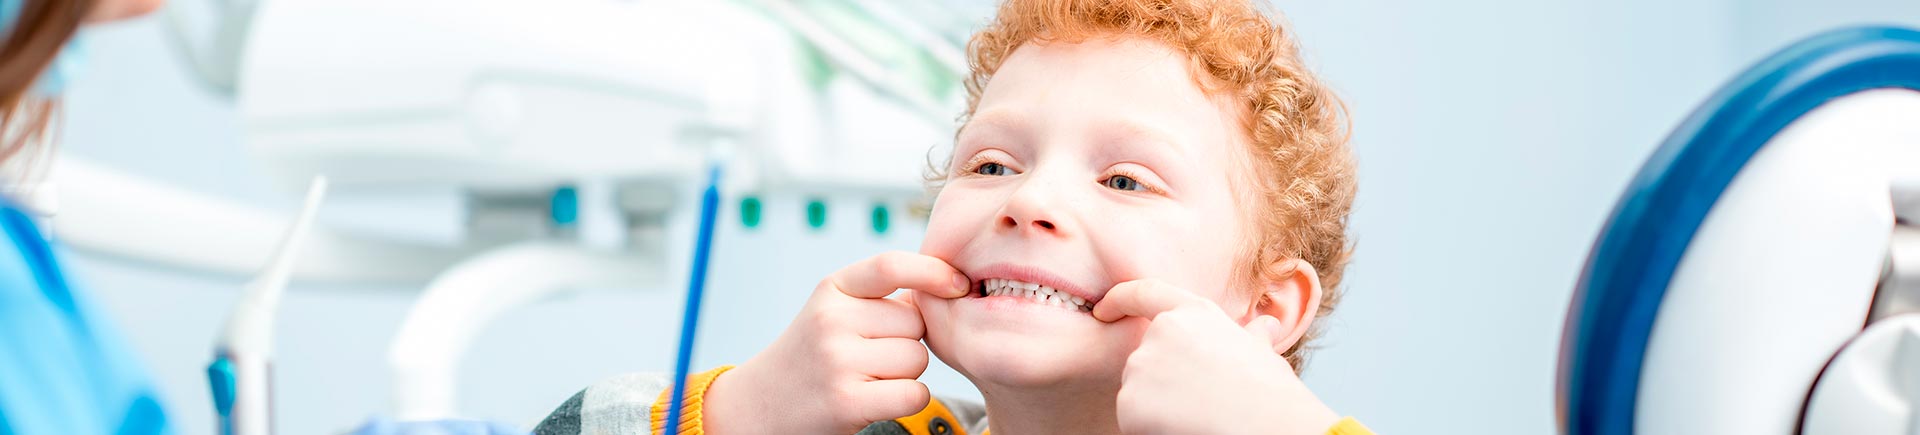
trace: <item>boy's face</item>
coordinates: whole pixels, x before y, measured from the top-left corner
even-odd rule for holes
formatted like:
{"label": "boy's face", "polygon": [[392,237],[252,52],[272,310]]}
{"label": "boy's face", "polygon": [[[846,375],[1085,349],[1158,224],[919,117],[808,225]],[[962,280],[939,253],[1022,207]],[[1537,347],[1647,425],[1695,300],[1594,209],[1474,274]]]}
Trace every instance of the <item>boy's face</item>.
{"label": "boy's face", "polygon": [[[1208,96],[1193,79],[1185,56],[1163,45],[1136,39],[1095,39],[1080,43],[1024,44],[1006,59],[982,94],[974,116],[957,139],[947,181],[935,204],[921,252],[945,260],[975,280],[975,294],[960,299],[916,298],[927,326],[927,342],[936,355],[980,386],[1033,387],[1083,386],[1112,388],[1142,332],[1139,322],[1102,323],[1085,311],[1118,282],[1155,278],[1211,299],[1242,323],[1252,299],[1233,285],[1247,230],[1229,178],[1247,171],[1244,134],[1225,102]],[[1003,290],[1024,287],[1020,282],[1044,286],[1036,290]],[[1064,302],[1044,298],[1050,287]]]}

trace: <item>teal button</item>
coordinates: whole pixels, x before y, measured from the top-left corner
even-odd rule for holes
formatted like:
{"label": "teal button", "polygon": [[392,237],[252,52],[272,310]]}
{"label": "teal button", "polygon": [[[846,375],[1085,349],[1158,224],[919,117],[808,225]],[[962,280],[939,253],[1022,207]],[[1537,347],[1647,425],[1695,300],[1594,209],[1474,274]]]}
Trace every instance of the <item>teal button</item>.
{"label": "teal button", "polygon": [[747,228],[755,228],[760,224],[762,217],[762,203],[757,197],[749,196],[740,201],[741,224]]}
{"label": "teal button", "polygon": [[884,235],[890,227],[890,220],[889,211],[886,205],[884,203],[875,205],[871,213],[871,224],[872,228],[875,233]]}
{"label": "teal button", "polygon": [[568,226],[577,222],[579,213],[579,202],[577,189],[571,186],[563,186],[554,191],[550,200],[550,217],[556,226]]}
{"label": "teal button", "polygon": [[810,227],[817,230],[823,228],[826,223],[827,215],[827,211],[826,206],[822,200],[817,199],[809,201],[806,209],[807,215],[807,221]]}

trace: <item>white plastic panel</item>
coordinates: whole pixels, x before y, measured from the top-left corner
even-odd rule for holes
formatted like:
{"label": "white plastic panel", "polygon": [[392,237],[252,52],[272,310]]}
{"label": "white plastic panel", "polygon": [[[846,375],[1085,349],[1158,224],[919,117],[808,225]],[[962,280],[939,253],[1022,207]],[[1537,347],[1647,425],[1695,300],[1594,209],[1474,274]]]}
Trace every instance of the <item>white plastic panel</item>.
{"label": "white plastic panel", "polygon": [[1903,435],[1916,433],[1913,411],[1913,400],[1920,395],[1920,315],[1909,314],[1887,318],[1875,323],[1846,346],[1826,369],[1809,400],[1802,433],[1809,435]]}
{"label": "white plastic panel", "polygon": [[732,2],[640,2],[597,0],[277,0],[262,3],[247,41],[237,96],[249,145],[283,177],[301,181],[315,173],[326,173],[341,186],[435,184],[505,188],[583,178],[652,176],[697,178],[704,167],[706,136],[761,127],[773,84],[791,84],[800,75],[796,44],[773,22]]}

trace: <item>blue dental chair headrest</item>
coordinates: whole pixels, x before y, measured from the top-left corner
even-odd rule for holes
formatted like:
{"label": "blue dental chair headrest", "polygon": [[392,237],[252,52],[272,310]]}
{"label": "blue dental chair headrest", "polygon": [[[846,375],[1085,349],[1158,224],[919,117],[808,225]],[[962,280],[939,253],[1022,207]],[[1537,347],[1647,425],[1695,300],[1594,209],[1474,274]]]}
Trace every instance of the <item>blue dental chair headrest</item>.
{"label": "blue dental chair headrest", "polygon": [[1828,101],[1865,91],[1894,88],[1920,90],[1920,31],[1888,27],[1863,27],[1822,33],[1786,48],[1739,75],[1692,114],[1660,145],[1633,179],[1597,239],[1578,282],[1563,333],[1557,378],[1557,411],[1563,433],[1578,435],[1618,435],[1634,433],[1637,398],[1657,314],[1683,257],[1717,200],[1758,151],[1791,123]]}

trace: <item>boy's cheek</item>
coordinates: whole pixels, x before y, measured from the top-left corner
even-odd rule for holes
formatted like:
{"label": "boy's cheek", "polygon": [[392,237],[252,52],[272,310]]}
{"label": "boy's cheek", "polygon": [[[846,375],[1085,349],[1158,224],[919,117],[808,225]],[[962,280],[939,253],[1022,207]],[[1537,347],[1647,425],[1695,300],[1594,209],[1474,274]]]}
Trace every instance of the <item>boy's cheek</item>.
{"label": "boy's cheek", "polygon": [[960,232],[937,214],[930,218],[928,227],[919,250],[921,254],[938,258],[951,264],[959,250],[960,241],[954,236]]}
{"label": "boy's cheek", "polygon": [[957,244],[947,240],[942,240],[932,232],[930,227],[928,236],[923,241],[919,250],[920,254],[936,258],[953,265],[959,251]]}
{"label": "boy's cheek", "polygon": [[991,224],[1001,204],[986,200],[987,196],[962,186],[949,185],[936,200],[930,213],[927,230],[920,249],[922,254],[942,259],[951,263],[971,240],[973,236],[982,233],[983,226]]}
{"label": "boy's cheek", "polygon": [[[930,221],[929,225],[918,250],[920,254],[938,259],[956,268],[961,268],[965,266],[957,261],[967,240],[957,236],[960,232],[953,229],[940,225],[938,221]],[[924,299],[941,299],[934,297],[925,297]],[[963,269],[961,273],[967,273]]]}

